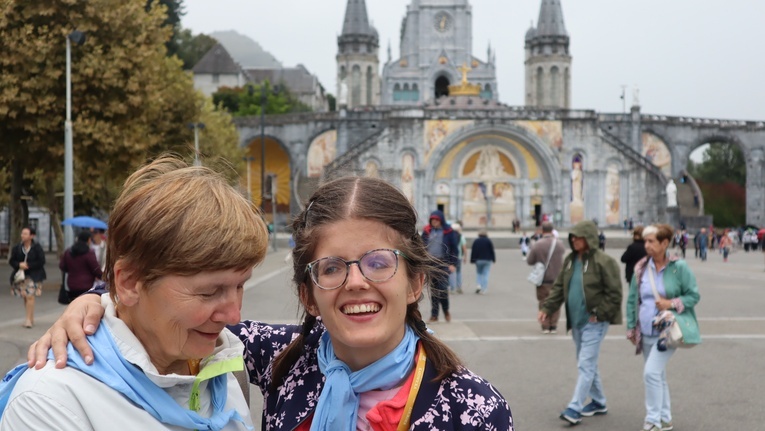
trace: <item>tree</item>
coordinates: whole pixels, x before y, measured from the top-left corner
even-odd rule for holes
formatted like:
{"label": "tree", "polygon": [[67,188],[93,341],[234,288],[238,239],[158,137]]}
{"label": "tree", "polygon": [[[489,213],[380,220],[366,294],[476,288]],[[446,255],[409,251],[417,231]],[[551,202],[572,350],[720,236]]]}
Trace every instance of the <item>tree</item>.
{"label": "tree", "polygon": [[[185,126],[205,116],[203,97],[194,91],[192,78],[181,69],[181,60],[168,56],[164,45],[170,36],[170,29],[165,24],[165,7],[145,8],[143,3],[132,0],[110,0],[29,2],[24,0],[3,0],[0,4],[0,82],[0,166],[11,172],[11,211],[13,222],[12,239],[25,221],[20,199],[25,186],[38,201],[49,208],[58,243],[62,245],[58,191],[62,189],[63,153],[63,120],[65,109],[65,36],[75,28],[88,33],[87,43],[72,50],[72,64],[75,190],[79,192],[76,211],[90,213],[107,210],[127,175],[148,158],[171,149],[186,155],[194,134]],[[217,134],[216,125],[226,123],[219,118],[207,129],[211,136]],[[226,145],[237,147],[237,141],[230,138]]]}
{"label": "tree", "polygon": [[220,106],[230,112],[235,116],[244,116],[261,115],[261,92],[266,91],[266,97],[265,114],[269,115],[276,114],[283,114],[303,112],[310,112],[311,108],[294,97],[286,86],[280,85],[279,90],[275,92],[270,82],[266,81],[262,84],[250,84],[245,87],[239,87],[233,88],[223,87],[213,94],[213,100],[216,106]]}
{"label": "tree", "polygon": [[163,24],[171,29],[172,35],[166,42],[166,48],[169,56],[178,54],[179,50],[178,36],[181,31],[181,18],[185,13],[182,0],[146,0],[146,4],[145,8],[147,12],[152,10],[156,6],[160,6],[164,11],[165,19]]}
{"label": "tree", "polygon": [[703,154],[701,164],[689,163],[689,173],[695,178],[704,182],[721,184],[729,181],[740,185],[744,185],[746,181],[746,164],[743,153],[737,145],[730,143],[711,143]]}
{"label": "tree", "polygon": [[327,93],[327,99],[328,103],[329,111],[332,112],[336,111],[336,99],[334,95],[330,93]]}
{"label": "tree", "polygon": [[181,29],[178,33],[175,41],[176,49],[175,53],[183,63],[183,69],[188,70],[193,68],[205,54],[217,44],[216,40],[208,35],[202,34],[194,35],[190,29]]}

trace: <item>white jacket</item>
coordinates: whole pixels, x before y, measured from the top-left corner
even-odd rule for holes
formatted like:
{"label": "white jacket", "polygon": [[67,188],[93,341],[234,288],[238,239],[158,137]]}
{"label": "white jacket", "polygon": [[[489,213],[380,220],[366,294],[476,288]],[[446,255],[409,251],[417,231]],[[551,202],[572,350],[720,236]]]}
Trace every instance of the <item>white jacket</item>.
{"label": "white jacket", "polygon": [[[0,423],[0,431],[39,430],[81,431],[86,430],[110,431],[125,430],[179,430],[183,428],[161,424],[150,414],[105,384],[73,368],[54,369],[54,361],[49,360],[42,370],[27,370],[16,384]],[[159,375],[140,342],[122,321],[116,317],[114,306],[107,294],[102,296],[102,304],[107,309],[102,323],[110,329],[121,354],[130,362],[141,368],[150,380],[166,391],[181,406],[188,407],[194,376],[171,375]],[[240,340],[225,328],[219,337],[219,342],[208,364],[243,354],[244,348]],[[236,409],[248,426],[252,426],[249,409],[235,376],[229,372],[227,402],[224,410]],[[207,380],[200,383],[200,416],[210,417],[213,411]],[[225,431],[246,430],[242,423],[231,421]]]}

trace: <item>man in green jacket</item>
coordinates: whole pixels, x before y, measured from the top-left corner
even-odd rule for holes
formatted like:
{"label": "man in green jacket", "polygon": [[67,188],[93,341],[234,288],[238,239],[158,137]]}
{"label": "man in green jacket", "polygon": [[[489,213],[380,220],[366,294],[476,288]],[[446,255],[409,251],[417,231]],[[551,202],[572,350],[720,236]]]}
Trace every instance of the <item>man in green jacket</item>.
{"label": "man in green jacket", "polygon": [[[591,221],[584,221],[577,224],[569,235],[569,242],[573,251],[564,259],[563,268],[556,280],[549,296],[543,304],[538,317],[541,323],[550,314],[564,305],[566,310],[567,329],[571,330],[576,349],[578,368],[578,377],[572,400],[567,407],[560,415],[561,419],[573,425],[579,424],[584,416],[593,416],[607,413],[606,401],[598,369],[598,360],[601,343],[607,333],[609,324],[622,324],[621,306],[622,292],[620,270],[617,262],[598,248],[599,243],[597,226]],[[583,405],[589,396],[592,402]]]}

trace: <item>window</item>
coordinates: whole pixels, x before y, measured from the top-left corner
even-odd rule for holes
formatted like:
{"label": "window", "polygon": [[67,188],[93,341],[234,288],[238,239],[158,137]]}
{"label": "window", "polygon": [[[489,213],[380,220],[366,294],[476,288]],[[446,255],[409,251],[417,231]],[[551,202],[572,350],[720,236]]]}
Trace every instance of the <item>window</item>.
{"label": "window", "polygon": [[373,105],[373,86],[374,78],[372,66],[368,66],[367,70],[366,83],[366,89],[365,87],[366,95],[366,105]]}
{"label": "window", "polygon": [[354,65],[352,69],[351,84],[351,107],[356,107],[361,105],[361,70],[358,65]]}
{"label": "window", "polygon": [[535,106],[543,106],[544,104],[543,98],[544,94],[543,90],[544,88],[543,75],[544,77],[543,67],[538,67],[536,74],[536,101]]}
{"label": "window", "polygon": [[214,84],[218,84],[220,80],[220,75],[218,74],[213,74],[212,77],[212,81]]}
{"label": "window", "polygon": [[550,73],[550,90],[549,105],[555,107],[560,106],[562,97],[561,99],[559,92],[560,90],[560,75],[559,70],[557,66],[552,66]]}

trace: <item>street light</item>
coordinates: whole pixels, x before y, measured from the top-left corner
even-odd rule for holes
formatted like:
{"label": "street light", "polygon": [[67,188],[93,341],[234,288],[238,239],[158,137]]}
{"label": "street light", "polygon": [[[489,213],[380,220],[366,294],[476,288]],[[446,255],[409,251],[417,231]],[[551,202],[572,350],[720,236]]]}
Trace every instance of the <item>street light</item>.
{"label": "street light", "polygon": [[[78,45],[82,45],[86,38],[85,33],[75,30],[66,36],[66,107],[65,130],[65,163],[64,212],[64,219],[68,219],[74,217],[73,210],[73,134],[71,118],[71,41]],[[72,244],[75,241],[71,224],[64,227],[64,237],[65,247]]]}
{"label": "street light", "polygon": [[200,122],[193,123],[188,123],[187,127],[194,130],[195,146],[195,159],[194,166],[202,166],[199,158],[200,151],[199,150],[199,130],[205,128],[205,124]]}

